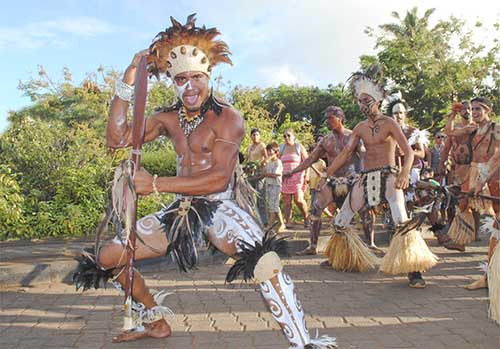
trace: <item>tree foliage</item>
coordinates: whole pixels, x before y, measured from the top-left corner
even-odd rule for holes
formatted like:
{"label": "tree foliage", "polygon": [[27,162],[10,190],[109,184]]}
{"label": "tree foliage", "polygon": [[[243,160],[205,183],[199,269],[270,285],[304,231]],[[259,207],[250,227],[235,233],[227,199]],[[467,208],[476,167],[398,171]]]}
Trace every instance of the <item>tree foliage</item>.
{"label": "tree foliage", "polygon": [[[81,83],[76,84],[69,69],[63,68],[60,80],[55,80],[40,66],[35,77],[19,83],[19,89],[32,100],[32,104],[9,114],[10,127],[0,138],[0,239],[92,234],[108,199],[110,183],[115,166],[129,155],[127,150],[109,151],[105,143],[105,127],[115,82],[121,74],[115,71],[106,71],[100,66],[96,72],[89,73]],[[367,33],[376,39],[376,55],[361,55],[360,63],[362,70],[377,62],[384,67],[385,78],[401,91],[413,110],[410,116],[418,127],[439,127],[452,101],[482,95],[491,98],[496,112],[500,112],[500,42],[498,38],[500,23],[490,29],[498,35],[490,43],[476,42],[474,31],[468,28],[465,21],[452,17],[430,25],[434,10],[428,9],[421,16],[415,7],[403,15],[393,12],[394,23],[381,24],[377,29],[368,28]],[[321,88],[313,86],[282,85],[275,88],[232,87],[225,96],[219,91],[226,86],[221,76],[214,80],[215,93],[232,103],[246,121],[247,134],[240,150],[245,151],[250,143],[250,128],[259,127],[264,143],[272,141],[283,142],[282,134],[285,128],[292,128],[300,142],[306,146],[312,143],[314,134],[327,133],[323,112],[330,105],[341,106],[345,113],[347,127],[352,128],[364,118],[349,92],[340,84]],[[142,164],[149,172],[163,176],[174,176],[176,171],[176,154],[170,141],[165,138],[160,138],[143,146]],[[159,108],[170,105],[177,100],[170,82],[150,80],[146,114],[151,115]],[[173,194],[165,194],[158,198],[150,196],[139,201],[139,214],[143,215],[161,209],[160,202],[171,200]],[[476,23],[476,28],[481,28],[481,23]]]}
{"label": "tree foliage", "polygon": [[[50,236],[90,234],[94,232],[108,199],[113,170],[121,160],[127,157],[127,151],[122,150],[110,152],[105,145],[104,131],[115,79],[118,73],[99,71],[88,75],[81,85],[74,85],[69,70],[64,69],[62,81],[55,83],[40,66],[38,76],[19,84],[20,89],[33,100],[33,104],[10,114],[11,127],[0,137],[0,163],[7,164],[0,169],[0,195],[3,199],[0,208],[0,239],[13,238],[36,238]],[[175,175],[175,154],[169,142],[159,140],[147,145],[143,158],[143,166],[151,172],[161,175]],[[169,105],[174,101],[172,89],[163,82],[151,81],[149,89],[147,111],[153,113],[154,108]],[[161,206],[154,200],[148,199],[140,204],[139,211],[158,210]]]}
{"label": "tree foliage", "polygon": [[[489,43],[476,42],[472,30],[468,29],[465,21],[454,17],[440,21],[434,26],[430,26],[430,19],[435,9],[428,9],[419,17],[418,8],[414,7],[402,17],[396,12],[391,13],[397,22],[380,25],[378,31],[367,27],[367,33],[376,39],[377,56],[362,56],[360,62],[364,67],[375,62],[380,63],[384,68],[386,77],[394,82],[414,111],[410,114],[420,127],[428,127],[434,122],[436,127],[442,124],[443,115],[455,100],[469,99],[476,95],[488,96],[494,102],[497,114],[499,110],[500,68],[500,42],[498,38],[499,28],[498,24],[491,29],[497,33],[495,40]],[[481,27],[481,23],[476,23],[476,27]]]}

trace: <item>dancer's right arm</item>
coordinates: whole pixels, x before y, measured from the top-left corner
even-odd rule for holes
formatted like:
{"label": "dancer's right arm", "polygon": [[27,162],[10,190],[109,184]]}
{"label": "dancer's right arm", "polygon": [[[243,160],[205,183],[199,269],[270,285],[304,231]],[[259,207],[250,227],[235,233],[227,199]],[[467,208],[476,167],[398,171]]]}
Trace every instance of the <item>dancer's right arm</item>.
{"label": "dancer's right arm", "polygon": [[448,159],[450,150],[451,150],[452,142],[451,137],[447,137],[445,143],[445,144],[440,154],[440,158],[438,166],[438,171],[437,175],[442,176],[446,175],[445,163]]}
{"label": "dancer's right arm", "polygon": [[[323,140],[322,140],[306,158],[296,167],[290,171],[283,174],[284,177],[286,178],[290,177],[294,174],[304,170],[311,166],[319,159],[325,154],[324,148],[322,144]],[[302,152],[301,155],[302,157]]]}
{"label": "dancer's right arm", "polygon": [[[128,113],[129,103],[115,95],[111,103],[110,113],[107,125],[106,134],[107,145],[111,148],[121,148],[129,146],[132,140],[132,128],[128,121]],[[149,54],[149,48],[136,53],[131,63],[125,72],[122,80],[126,85],[134,86],[137,67],[141,58]],[[162,125],[159,119],[155,115],[153,117],[146,119],[144,143],[150,141],[156,138],[160,135]]]}
{"label": "dancer's right arm", "polygon": [[352,154],[357,148],[360,141],[360,138],[357,131],[357,127],[355,127],[351,136],[345,148],[338,154],[333,161],[329,166],[327,170],[327,176],[330,177],[334,175],[338,169],[340,169],[345,163],[347,161],[351,158]]}

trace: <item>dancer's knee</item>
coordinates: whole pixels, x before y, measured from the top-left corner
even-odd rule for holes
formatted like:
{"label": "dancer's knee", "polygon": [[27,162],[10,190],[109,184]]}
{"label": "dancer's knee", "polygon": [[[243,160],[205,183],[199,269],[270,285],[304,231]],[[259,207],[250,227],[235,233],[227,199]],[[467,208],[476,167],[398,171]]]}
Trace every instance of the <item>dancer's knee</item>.
{"label": "dancer's knee", "polygon": [[321,214],[322,216],[323,209],[316,199],[311,205],[310,210],[310,218],[312,221],[316,221],[321,219]]}
{"label": "dancer's knee", "polygon": [[254,271],[254,275],[256,282],[261,283],[267,281],[271,279],[281,272],[283,268],[281,260],[277,253],[272,251],[263,255],[258,261],[255,267]]}
{"label": "dancer's knee", "polygon": [[104,269],[109,269],[114,268],[122,264],[120,260],[124,260],[126,258],[122,258],[124,255],[124,247],[116,244],[108,244],[101,249],[98,254],[97,259],[97,264]]}

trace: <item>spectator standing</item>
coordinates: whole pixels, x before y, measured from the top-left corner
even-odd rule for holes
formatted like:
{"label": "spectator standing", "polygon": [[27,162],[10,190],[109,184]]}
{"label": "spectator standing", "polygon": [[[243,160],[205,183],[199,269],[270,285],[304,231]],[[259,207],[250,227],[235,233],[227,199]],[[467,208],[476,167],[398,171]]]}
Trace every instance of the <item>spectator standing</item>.
{"label": "spectator standing", "polygon": [[[304,217],[304,226],[308,227],[308,211],[307,204],[304,198],[304,190],[305,184],[308,180],[308,176],[307,171],[301,171],[283,180],[282,187],[282,191],[284,203],[285,217],[286,226],[290,227],[291,223],[292,209],[292,198]],[[292,129],[286,129],[283,136],[284,136],[285,143],[280,146],[280,158],[283,165],[283,172],[291,171],[307,158],[308,155],[305,147],[295,140],[295,135]]]}
{"label": "spectator standing", "polygon": [[261,140],[261,134],[259,128],[253,128],[250,133],[252,141],[252,144],[247,149],[247,163],[246,168],[251,170],[250,172],[246,171],[248,176],[248,181],[252,187],[256,190],[257,194],[256,203],[258,215],[263,226],[267,225],[267,218],[266,197],[264,180],[261,174],[263,165],[264,165],[266,158],[266,145]]}
{"label": "spectator standing", "polygon": [[279,146],[275,141],[266,146],[267,161],[263,171],[263,175],[265,182],[267,202],[269,214],[269,226],[272,226],[277,218],[279,222],[278,232],[282,232],[286,228],[280,208],[280,200],[282,184],[282,178],[283,168],[281,160],[278,158],[279,152]]}
{"label": "spectator standing", "polygon": [[433,146],[430,150],[430,155],[429,164],[433,171],[436,176],[438,175],[439,171],[439,166],[441,153],[444,148],[444,139],[445,137],[443,133],[439,132],[437,132],[434,139],[434,144]]}

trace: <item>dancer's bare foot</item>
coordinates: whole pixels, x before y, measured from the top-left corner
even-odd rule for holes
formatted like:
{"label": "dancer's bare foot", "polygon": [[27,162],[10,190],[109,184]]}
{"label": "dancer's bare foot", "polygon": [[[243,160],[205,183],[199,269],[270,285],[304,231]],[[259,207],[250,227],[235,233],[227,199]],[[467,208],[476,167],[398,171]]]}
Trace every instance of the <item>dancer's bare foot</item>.
{"label": "dancer's bare foot", "polygon": [[112,339],[113,342],[121,342],[132,341],[140,339],[145,337],[160,338],[165,338],[170,336],[172,332],[170,325],[163,319],[162,319],[149,324],[144,324],[144,331],[127,331],[117,336]]}
{"label": "dancer's bare foot", "polygon": [[480,279],[479,279],[475,281],[470,284],[464,286],[465,289],[472,290],[487,288],[488,288],[488,284],[486,276],[481,276]]}
{"label": "dancer's bare foot", "polygon": [[303,250],[296,253],[296,255],[300,256],[315,255],[317,254],[316,248],[310,246]]}
{"label": "dancer's bare foot", "polygon": [[320,267],[328,269],[332,269],[331,263],[328,261],[330,260],[326,260],[320,263]]}
{"label": "dancer's bare foot", "polygon": [[454,250],[462,252],[465,252],[465,245],[453,243],[446,243],[443,245],[446,249],[450,250]]}
{"label": "dancer's bare foot", "polygon": [[439,244],[444,244],[451,241],[451,238],[447,235],[441,234],[443,235],[437,235],[437,237],[436,237]]}

